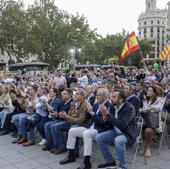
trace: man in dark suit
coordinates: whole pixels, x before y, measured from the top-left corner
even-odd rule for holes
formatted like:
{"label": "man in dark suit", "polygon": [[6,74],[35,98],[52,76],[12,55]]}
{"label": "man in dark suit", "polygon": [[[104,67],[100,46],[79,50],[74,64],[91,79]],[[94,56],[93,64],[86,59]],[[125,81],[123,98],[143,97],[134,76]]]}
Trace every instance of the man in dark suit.
{"label": "man in dark suit", "polygon": [[123,91],[118,90],[114,90],[111,94],[110,96],[112,103],[111,107],[109,112],[104,105],[100,107],[100,112],[102,112],[103,118],[105,121],[113,125],[114,129],[108,130],[103,132],[96,135],[96,139],[97,143],[99,146],[103,156],[105,160],[105,164],[101,164],[97,167],[100,168],[104,168],[108,167],[117,168],[116,163],[110,151],[109,152],[108,144],[110,143],[114,143],[118,156],[119,162],[120,160],[120,165],[119,167],[123,169],[127,169],[126,162],[126,147],[127,143],[130,146],[134,144],[138,135],[137,124],[135,118],[136,114],[133,105],[126,101],[126,96]]}
{"label": "man in dark suit", "polygon": [[142,107],[142,103],[145,95],[146,93],[146,91],[144,89],[144,82],[142,81],[137,81],[136,83],[135,90],[134,94],[139,98],[141,103],[140,102],[140,107]]}
{"label": "man in dark suit", "polygon": [[127,84],[124,86],[124,90],[125,94],[127,97],[126,101],[127,101],[133,105],[135,109],[136,113],[137,114],[140,107],[141,102],[140,101],[139,97],[137,97],[137,96],[133,94],[133,85],[131,84]]}

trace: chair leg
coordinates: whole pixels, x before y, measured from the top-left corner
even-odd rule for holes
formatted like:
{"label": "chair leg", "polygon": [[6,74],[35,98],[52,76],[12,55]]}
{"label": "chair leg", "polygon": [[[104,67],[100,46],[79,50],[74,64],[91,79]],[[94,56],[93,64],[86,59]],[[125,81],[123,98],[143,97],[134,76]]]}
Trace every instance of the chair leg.
{"label": "chair leg", "polygon": [[170,149],[169,138],[170,134],[169,136],[168,132],[166,128],[166,132],[165,137],[168,148],[169,149]]}
{"label": "chair leg", "polygon": [[145,164],[146,166],[147,164],[146,156],[144,151],[145,149],[144,148],[144,144],[142,139],[141,138],[141,143],[144,154],[144,158]]}
{"label": "chair leg", "polygon": [[132,169],[134,169],[136,158],[139,146],[139,143],[137,143],[135,152],[132,165]]}
{"label": "chair leg", "polygon": [[160,153],[163,141],[165,137],[166,131],[166,130],[165,128],[161,135],[161,138],[159,146],[158,155],[160,155]]}

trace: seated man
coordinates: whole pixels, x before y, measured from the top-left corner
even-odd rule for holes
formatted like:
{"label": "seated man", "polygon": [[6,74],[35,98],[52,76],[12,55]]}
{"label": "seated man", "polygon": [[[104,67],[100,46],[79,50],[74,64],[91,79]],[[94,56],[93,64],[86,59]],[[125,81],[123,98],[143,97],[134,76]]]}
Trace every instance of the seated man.
{"label": "seated man", "polygon": [[124,86],[124,90],[125,94],[127,97],[126,101],[127,101],[133,105],[135,109],[136,114],[138,114],[138,110],[139,110],[141,104],[140,100],[137,96],[133,94],[133,88],[132,84],[127,84]]}
{"label": "seated man", "polygon": [[[101,105],[105,105],[108,110],[110,107],[110,103],[108,99],[109,93],[109,91],[108,90],[104,88],[100,88],[97,92],[97,101],[94,105],[93,108],[93,112],[90,103],[89,104],[89,108],[88,110],[93,116],[91,120],[92,123],[89,123],[88,120],[86,125],[72,126],[72,127],[69,131],[67,142],[67,148],[69,151],[69,155],[64,160],[60,161],[60,164],[66,164],[70,162],[74,162],[75,160],[75,155],[76,139],[77,137],[81,137],[83,138],[84,148],[84,160],[83,164],[78,167],[78,169],[89,169],[91,168],[91,164],[90,159],[92,152],[92,139],[94,139],[97,133],[108,130],[108,129],[112,128],[112,125],[107,123],[103,121],[101,112],[100,111],[100,107]],[[94,121],[94,125],[93,123]]]}
{"label": "seated man", "polygon": [[[43,147],[42,150],[44,151],[49,150],[52,152],[50,153],[55,153],[57,150],[55,139],[56,141],[56,139],[52,132],[52,125],[57,123],[58,122],[63,121],[63,119],[61,119],[58,117],[58,113],[60,112],[64,112],[68,113],[69,110],[71,105],[73,104],[73,98],[72,100],[73,91],[70,89],[65,89],[62,93],[62,97],[60,105],[57,106],[55,110],[54,108],[54,112],[49,111],[52,112],[49,115],[50,119],[49,117],[48,123],[47,121],[44,126],[45,131],[45,135],[46,143]],[[54,136],[54,138],[52,137]]]}
{"label": "seated man", "polygon": [[68,112],[68,113],[63,111],[58,113],[60,120],[50,126],[53,140],[55,143],[56,150],[55,153],[57,155],[62,153],[65,152],[66,148],[63,131],[67,131],[70,129],[71,125],[78,124],[80,125],[84,123],[86,119],[86,114],[88,110],[88,106],[87,102],[85,98],[86,97],[86,93],[84,89],[78,89],[76,92],[75,101],[71,106]]}
{"label": "seated man", "polygon": [[136,124],[135,116],[136,114],[133,105],[126,101],[126,96],[123,91],[119,90],[113,90],[115,91],[111,92],[110,98],[112,102],[112,104],[110,108],[110,112],[103,104],[100,108],[100,110],[103,116],[104,121],[110,124],[115,128],[98,134],[97,133],[96,138],[97,144],[99,145],[100,149],[105,160],[105,164],[101,164],[97,167],[100,168],[106,168],[108,167],[117,168],[116,163],[110,151],[109,152],[108,144],[110,143],[114,143],[120,164],[119,168],[123,169],[127,169],[126,162],[126,145],[128,144],[129,146],[134,144],[138,135],[137,122]]}

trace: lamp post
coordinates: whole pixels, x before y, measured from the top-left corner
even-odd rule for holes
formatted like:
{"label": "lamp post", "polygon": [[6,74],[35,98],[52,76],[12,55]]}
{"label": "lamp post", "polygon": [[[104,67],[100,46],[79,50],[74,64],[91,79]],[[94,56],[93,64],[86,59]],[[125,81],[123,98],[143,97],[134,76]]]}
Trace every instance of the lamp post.
{"label": "lamp post", "polygon": [[75,45],[71,50],[70,48],[71,58],[71,62],[73,66],[73,71],[75,71],[76,55],[76,52],[81,53],[81,48],[80,48],[76,50],[76,49]]}

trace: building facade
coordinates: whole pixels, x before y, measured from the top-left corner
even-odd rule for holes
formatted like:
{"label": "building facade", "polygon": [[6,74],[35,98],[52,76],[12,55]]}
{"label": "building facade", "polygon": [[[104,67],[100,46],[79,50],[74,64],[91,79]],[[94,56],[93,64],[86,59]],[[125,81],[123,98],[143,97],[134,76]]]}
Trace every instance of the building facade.
{"label": "building facade", "polygon": [[168,39],[168,35],[170,35],[170,7],[170,3],[168,3],[168,8],[162,9],[158,9],[156,5],[157,1],[158,0],[146,0],[145,3],[145,12],[141,13],[138,20],[138,36],[140,40],[146,39],[150,41],[152,46],[152,51],[145,56],[144,60],[149,63],[160,62],[159,55],[164,46],[167,44]]}

